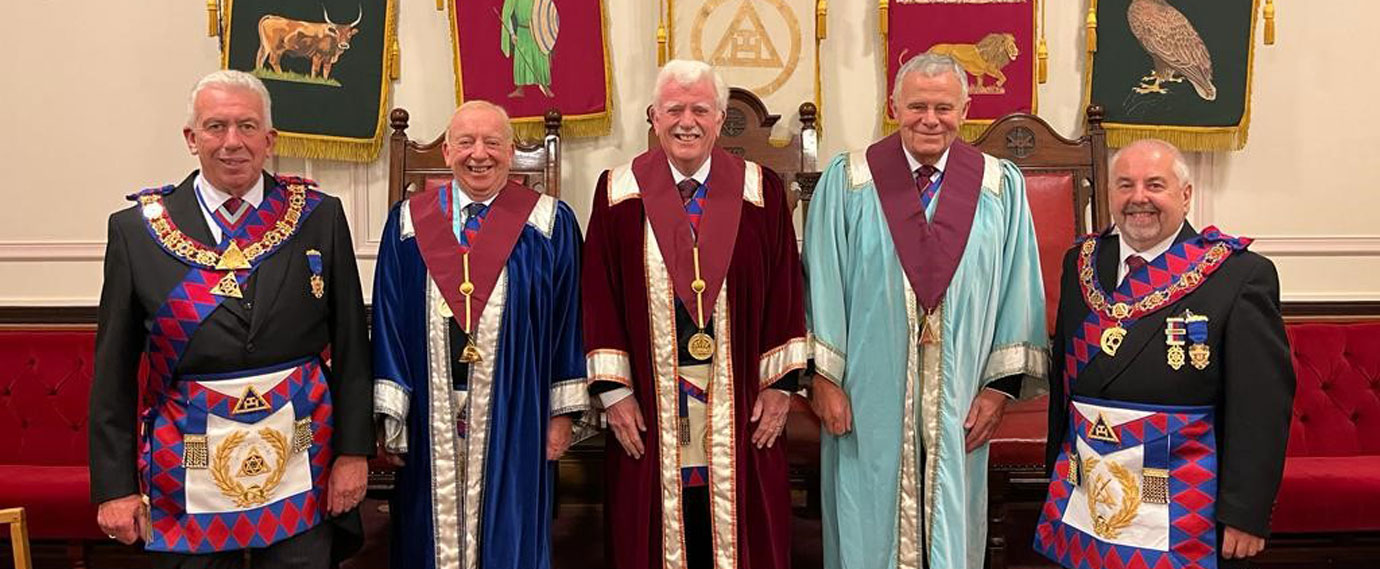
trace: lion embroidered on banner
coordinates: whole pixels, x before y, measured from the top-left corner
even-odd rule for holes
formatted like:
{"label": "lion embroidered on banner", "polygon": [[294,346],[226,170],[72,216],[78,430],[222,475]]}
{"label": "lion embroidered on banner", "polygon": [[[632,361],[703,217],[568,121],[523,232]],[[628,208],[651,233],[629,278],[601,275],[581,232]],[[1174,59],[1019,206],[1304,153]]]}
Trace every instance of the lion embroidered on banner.
{"label": "lion embroidered on banner", "polygon": [[[975,44],[934,44],[927,52],[951,57],[973,76],[973,82],[969,90],[971,94],[1004,94],[1006,78],[1002,70],[1019,56],[1019,52],[1014,35],[1009,33],[989,33]],[[984,77],[992,77],[995,82],[990,85],[984,85]]]}

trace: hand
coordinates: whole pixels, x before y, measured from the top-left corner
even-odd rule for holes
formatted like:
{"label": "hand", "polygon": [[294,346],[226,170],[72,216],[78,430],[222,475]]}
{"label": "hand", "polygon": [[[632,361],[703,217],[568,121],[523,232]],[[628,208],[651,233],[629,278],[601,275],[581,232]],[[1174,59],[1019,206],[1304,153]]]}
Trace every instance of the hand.
{"label": "hand", "polygon": [[366,456],[340,456],[335,459],[328,484],[328,513],[332,516],[338,516],[348,511],[356,506],[363,500],[367,486],[368,468]]}
{"label": "hand", "polygon": [[136,493],[126,496],[106,501],[101,503],[98,508],[98,524],[101,530],[110,537],[126,545],[134,543],[139,537],[139,522],[138,518],[142,503],[142,497]]}
{"label": "hand", "polygon": [[615,437],[628,455],[633,458],[639,459],[644,455],[643,437],[646,427],[638,405],[635,396],[627,396],[606,409],[607,420]]}
{"label": "hand", "polygon": [[1265,539],[1251,534],[1231,526],[1225,526],[1220,552],[1224,559],[1244,559],[1258,554],[1265,547]]}
{"label": "hand", "polygon": [[772,388],[768,388],[759,393],[750,421],[759,423],[757,429],[753,432],[752,441],[759,449],[772,447],[774,443],[784,430],[791,401],[791,394],[782,390]]}
{"label": "hand", "polygon": [[987,443],[995,432],[1002,418],[1005,407],[1009,399],[1006,394],[994,389],[982,389],[973,402],[963,426],[967,432],[965,443],[967,452],[971,452]]}
{"label": "hand", "polygon": [[549,462],[559,459],[569,447],[572,439],[573,423],[570,417],[562,415],[550,419],[548,424],[546,458]]}
{"label": "hand", "polygon": [[811,395],[811,408],[820,419],[827,431],[836,436],[841,436],[852,430],[852,418],[851,407],[847,394],[837,385],[817,375],[810,391]]}

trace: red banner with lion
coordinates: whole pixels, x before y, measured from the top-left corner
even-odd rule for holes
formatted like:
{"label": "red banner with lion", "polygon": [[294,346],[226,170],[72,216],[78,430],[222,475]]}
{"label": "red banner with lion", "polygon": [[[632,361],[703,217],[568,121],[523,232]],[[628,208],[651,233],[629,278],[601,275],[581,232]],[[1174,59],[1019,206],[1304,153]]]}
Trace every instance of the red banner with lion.
{"label": "red banner with lion", "polygon": [[886,130],[895,130],[896,122],[889,105],[895,74],[905,60],[925,52],[940,53],[954,58],[966,71],[971,102],[968,118],[962,129],[963,139],[972,140],[995,119],[1013,112],[1035,113],[1036,107],[1036,33],[1037,0],[888,0],[881,8],[882,34],[886,56],[884,65],[887,82],[884,98]]}

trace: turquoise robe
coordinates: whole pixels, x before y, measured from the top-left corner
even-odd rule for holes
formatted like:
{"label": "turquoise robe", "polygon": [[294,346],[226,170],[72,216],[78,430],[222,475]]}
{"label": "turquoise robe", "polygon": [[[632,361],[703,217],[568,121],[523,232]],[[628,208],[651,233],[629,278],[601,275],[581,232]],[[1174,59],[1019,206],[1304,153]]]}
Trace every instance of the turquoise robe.
{"label": "turquoise robe", "polygon": [[[920,343],[920,326],[924,313],[901,266],[864,149],[835,156],[822,176],[811,203],[805,234],[803,258],[807,274],[807,312],[819,380],[840,384],[852,404],[853,430],[839,438],[823,432],[821,453],[825,569],[919,568],[925,556],[932,568],[982,567],[986,534],[987,445],[965,454],[963,423],[978,392],[991,381],[1019,373],[1043,381],[1047,368],[1044,298],[1034,230],[1021,173],[1012,163],[983,155],[982,183],[967,244],[937,314],[943,320],[937,345]],[[943,185],[925,213],[930,218],[945,196]],[[1027,395],[1042,390],[1027,380]]]}

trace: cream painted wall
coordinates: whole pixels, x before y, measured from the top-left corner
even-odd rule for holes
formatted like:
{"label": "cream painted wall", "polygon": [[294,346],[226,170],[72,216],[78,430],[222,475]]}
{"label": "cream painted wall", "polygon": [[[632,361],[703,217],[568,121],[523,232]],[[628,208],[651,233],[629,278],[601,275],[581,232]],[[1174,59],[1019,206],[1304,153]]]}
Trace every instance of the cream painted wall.
{"label": "cream painted wall", "polygon": [[[106,216],[124,205],[123,195],[143,187],[178,181],[196,165],[180,139],[188,89],[200,75],[217,67],[216,41],[205,36],[205,3],[169,0],[135,3],[53,1],[15,3],[0,28],[0,79],[0,122],[8,131],[0,140],[0,183],[7,201],[0,213],[0,305],[92,305],[98,298]],[[1347,117],[1333,110],[1363,108],[1380,80],[1359,70],[1370,69],[1369,57],[1340,38],[1363,37],[1380,14],[1380,4],[1363,0],[1331,0],[1325,10],[1295,2],[1277,2],[1279,45],[1257,51],[1251,137],[1246,151],[1191,156],[1197,179],[1193,221],[1260,238],[1253,249],[1271,255],[1280,267],[1286,300],[1380,299],[1380,231],[1370,213],[1380,209],[1380,194],[1359,175],[1366,163],[1361,137],[1380,127],[1380,119]],[[656,1],[607,0],[616,107],[612,136],[565,142],[562,193],[583,219],[599,171],[634,156],[645,146],[644,108],[655,72]],[[874,0],[830,1],[829,37],[822,45],[824,154],[864,145],[880,134],[876,111],[884,82],[878,65],[877,17]],[[454,104],[447,23],[431,2],[404,0],[401,5],[402,80],[395,84],[394,104],[410,110],[414,137],[431,137],[441,130]],[[283,158],[277,168],[313,177],[347,203],[367,288],[386,206],[385,164],[355,165]],[[1051,80],[1040,88],[1040,114],[1070,136],[1081,127],[1082,1],[1052,0],[1048,10]]]}

